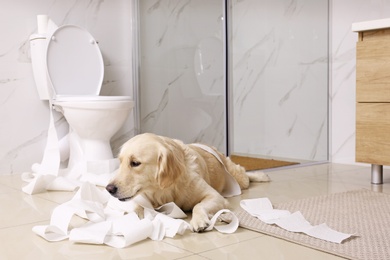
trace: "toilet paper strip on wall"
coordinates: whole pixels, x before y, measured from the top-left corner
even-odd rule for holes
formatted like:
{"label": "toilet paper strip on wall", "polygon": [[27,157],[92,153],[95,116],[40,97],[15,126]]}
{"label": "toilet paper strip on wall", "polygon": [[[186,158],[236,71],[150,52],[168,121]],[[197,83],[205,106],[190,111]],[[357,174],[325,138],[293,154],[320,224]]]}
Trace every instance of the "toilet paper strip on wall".
{"label": "toilet paper strip on wall", "polygon": [[[165,237],[173,237],[178,234],[183,235],[190,227],[189,223],[183,220],[187,215],[173,203],[168,203],[157,209],[152,208],[150,202],[143,197],[139,196],[128,202],[121,202],[108,194],[105,190],[101,190],[91,183],[85,182],[71,200],[56,207],[53,211],[49,225],[33,226],[33,232],[47,240],[53,242],[68,239],[72,242],[94,244],[105,244],[117,248],[123,248],[148,238],[154,240],[161,240]],[[215,229],[222,233],[232,233],[236,231],[238,227],[238,218],[230,211],[225,209],[216,213],[212,219],[207,231]],[[229,224],[216,226],[218,219],[221,214],[232,214],[232,220]],[[137,215],[134,211],[136,204],[144,206],[144,219],[139,219]],[[77,219],[82,219],[86,222],[78,225],[73,223]]]}
{"label": "toilet paper strip on wall", "polygon": [[243,200],[240,202],[240,206],[251,215],[255,217],[268,224],[275,224],[284,229],[288,231],[295,232],[300,232],[316,238],[335,243],[342,243],[346,239],[354,235],[339,232],[334,230],[329,227],[324,223],[319,225],[314,226],[309,223],[304,217],[300,211],[292,213],[286,210],[273,209],[272,204],[268,198],[259,198],[257,199],[253,199]]}

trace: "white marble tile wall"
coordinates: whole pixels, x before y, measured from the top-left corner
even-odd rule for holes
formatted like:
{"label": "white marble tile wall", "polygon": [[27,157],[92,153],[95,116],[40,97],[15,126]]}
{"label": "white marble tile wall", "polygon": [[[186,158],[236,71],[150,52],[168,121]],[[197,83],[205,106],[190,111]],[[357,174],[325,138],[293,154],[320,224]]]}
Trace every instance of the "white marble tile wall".
{"label": "white marble tile wall", "polygon": [[327,159],[327,125],[328,113],[327,109],[328,77],[328,0],[319,1],[303,0],[288,1],[256,0],[234,0],[232,4],[232,78],[234,122],[233,152],[263,156],[319,161]]}
{"label": "white marble tile wall", "polygon": [[[84,27],[97,39],[104,58],[105,72],[102,94],[107,95],[127,95],[132,96],[133,91],[132,84],[133,80],[132,71],[132,1],[126,0],[105,1],[101,0],[42,0],[38,1],[22,0],[2,0],[0,11],[0,31],[2,35],[0,45],[0,174],[18,173],[30,170],[31,164],[41,161],[46,140],[49,118],[48,102],[39,100],[33,80],[28,39],[32,33],[36,32],[37,27],[36,16],[40,14],[48,14],[57,25],[74,24]],[[119,133],[112,139],[114,149],[118,147],[124,140],[133,135],[134,122],[131,116]],[[58,114],[56,123],[63,135],[66,130],[66,122]]]}

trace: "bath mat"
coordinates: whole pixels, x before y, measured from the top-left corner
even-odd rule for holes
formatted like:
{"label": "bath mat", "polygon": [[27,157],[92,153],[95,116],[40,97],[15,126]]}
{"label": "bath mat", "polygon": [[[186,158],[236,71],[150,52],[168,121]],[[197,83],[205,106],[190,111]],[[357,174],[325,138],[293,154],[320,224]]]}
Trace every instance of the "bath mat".
{"label": "bath mat", "polygon": [[325,223],[330,227],[338,231],[348,233],[353,233],[357,235],[346,240],[341,244],[333,243],[310,237],[301,233],[297,233],[289,232],[274,225],[269,225],[253,217],[241,208],[236,210],[235,212],[240,222],[241,227],[269,235],[332,254],[352,259],[365,259],[369,260],[390,259],[390,195],[363,189],[310,198],[274,205],[274,209],[285,209],[291,212],[300,211],[311,224],[315,225]]}
{"label": "bath mat", "polygon": [[259,170],[273,168],[298,164],[300,164],[296,162],[282,161],[280,160],[266,159],[250,157],[234,155],[231,155],[230,158],[233,162],[242,166],[248,171],[255,170]]}

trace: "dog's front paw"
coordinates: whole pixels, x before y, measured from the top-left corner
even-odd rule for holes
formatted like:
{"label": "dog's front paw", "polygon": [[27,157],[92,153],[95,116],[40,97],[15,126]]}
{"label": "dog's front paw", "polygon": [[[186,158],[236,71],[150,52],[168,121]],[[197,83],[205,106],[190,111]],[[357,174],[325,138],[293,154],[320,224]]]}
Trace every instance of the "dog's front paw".
{"label": "dog's front paw", "polygon": [[190,222],[191,228],[193,232],[202,232],[206,231],[206,230],[210,225],[210,221],[208,217],[207,216],[193,215],[193,216]]}

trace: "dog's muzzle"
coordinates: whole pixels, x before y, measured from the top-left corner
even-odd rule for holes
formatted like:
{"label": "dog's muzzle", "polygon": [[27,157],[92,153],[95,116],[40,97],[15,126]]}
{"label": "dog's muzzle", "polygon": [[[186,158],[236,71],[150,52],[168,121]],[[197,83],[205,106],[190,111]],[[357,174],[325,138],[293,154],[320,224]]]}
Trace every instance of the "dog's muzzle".
{"label": "dog's muzzle", "polygon": [[118,198],[118,200],[123,201],[125,201],[131,199],[132,197],[119,198],[117,193],[118,191],[118,187],[113,184],[110,184],[106,186],[106,190],[114,197]]}
{"label": "dog's muzzle", "polygon": [[118,189],[115,185],[111,184],[109,184],[106,186],[106,190],[113,196],[115,196],[116,192],[117,194]]}

